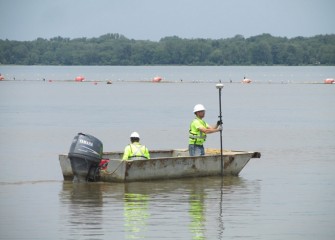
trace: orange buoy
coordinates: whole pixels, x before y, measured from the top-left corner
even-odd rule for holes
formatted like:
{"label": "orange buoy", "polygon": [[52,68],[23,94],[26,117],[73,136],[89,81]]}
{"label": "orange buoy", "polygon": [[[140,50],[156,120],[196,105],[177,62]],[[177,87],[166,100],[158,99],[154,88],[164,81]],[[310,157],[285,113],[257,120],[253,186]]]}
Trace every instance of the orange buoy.
{"label": "orange buoy", "polygon": [[242,82],[243,83],[251,83],[252,82],[251,79],[244,78]]}
{"label": "orange buoy", "polygon": [[0,75],[0,80],[4,80],[5,79],[4,76]]}
{"label": "orange buoy", "polygon": [[85,78],[82,76],[77,76],[75,79],[75,81],[80,82],[84,81]]}
{"label": "orange buoy", "polygon": [[324,80],[324,83],[327,84],[331,84],[335,83],[335,79],[328,78]]}
{"label": "orange buoy", "polygon": [[158,77],[154,77],[152,81],[155,82],[159,82],[163,79],[161,77],[157,76]]}

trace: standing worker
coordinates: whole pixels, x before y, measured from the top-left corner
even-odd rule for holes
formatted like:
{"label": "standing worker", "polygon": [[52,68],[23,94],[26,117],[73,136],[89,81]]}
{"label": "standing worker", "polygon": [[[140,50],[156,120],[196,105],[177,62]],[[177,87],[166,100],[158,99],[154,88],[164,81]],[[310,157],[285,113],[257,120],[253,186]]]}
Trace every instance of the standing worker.
{"label": "standing worker", "polygon": [[218,132],[222,130],[221,126],[222,122],[218,121],[215,127],[213,127],[206,123],[203,119],[205,115],[205,108],[202,104],[198,104],[194,106],[194,110],[193,111],[196,117],[191,123],[190,125],[189,136],[189,155],[192,156],[196,156],[205,155],[205,152],[203,144],[206,140],[206,136],[211,133]]}
{"label": "standing worker", "polygon": [[131,132],[130,138],[131,144],[127,145],[124,150],[123,159],[124,160],[137,160],[150,159],[150,155],[148,149],[147,150],[146,146],[142,145],[139,143],[140,139],[140,137],[138,133],[137,132],[133,132],[132,134]]}

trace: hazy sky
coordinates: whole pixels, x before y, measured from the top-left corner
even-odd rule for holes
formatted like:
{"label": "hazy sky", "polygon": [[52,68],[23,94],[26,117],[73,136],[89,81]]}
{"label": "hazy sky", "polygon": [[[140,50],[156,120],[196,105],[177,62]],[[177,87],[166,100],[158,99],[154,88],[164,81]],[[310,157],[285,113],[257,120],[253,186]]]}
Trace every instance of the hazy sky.
{"label": "hazy sky", "polygon": [[0,0],[0,39],[19,40],[33,40],[39,37],[47,39],[58,36],[70,38],[90,37],[98,37],[107,33],[119,33],[130,39],[142,40],[152,40],[156,41],[167,36],[177,36],[183,38],[207,38],[216,39],[233,37],[238,34],[248,37],[266,33],[276,36],[289,38],[299,36],[309,37],[320,34],[335,34],[335,0],[329,0]]}

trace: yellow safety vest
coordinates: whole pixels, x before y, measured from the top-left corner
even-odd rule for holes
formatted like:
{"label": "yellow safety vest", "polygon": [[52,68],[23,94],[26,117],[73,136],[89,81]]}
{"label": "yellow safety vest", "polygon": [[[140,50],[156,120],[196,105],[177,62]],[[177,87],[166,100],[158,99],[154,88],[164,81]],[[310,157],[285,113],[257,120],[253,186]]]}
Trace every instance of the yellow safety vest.
{"label": "yellow safety vest", "polygon": [[197,117],[192,121],[190,125],[189,136],[189,144],[203,145],[203,144],[206,140],[207,135],[199,130],[200,127],[208,128],[208,124],[204,121],[201,119]]}
{"label": "yellow safety vest", "polygon": [[131,160],[146,159],[150,159],[150,155],[148,150],[146,147],[146,146],[139,144],[141,143],[136,142],[126,146],[124,151],[123,160]]}

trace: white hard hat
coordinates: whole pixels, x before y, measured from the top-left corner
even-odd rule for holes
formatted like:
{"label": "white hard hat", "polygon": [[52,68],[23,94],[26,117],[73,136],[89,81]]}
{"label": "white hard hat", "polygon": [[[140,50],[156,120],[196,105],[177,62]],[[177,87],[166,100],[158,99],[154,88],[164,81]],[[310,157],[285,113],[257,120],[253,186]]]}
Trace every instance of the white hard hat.
{"label": "white hard hat", "polygon": [[205,108],[202,104],[198,104],[194,106],[194,110],[193,111],[194,113],[200,111],[205,111]]}
{"label": "white hard hat", "polygon": [[139,134],[136,132],[132,132],[130,136],[132,138],[140,138]]}

